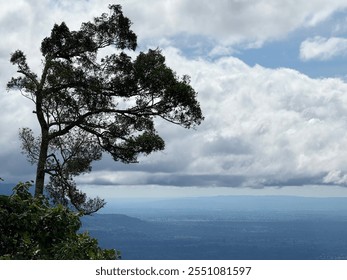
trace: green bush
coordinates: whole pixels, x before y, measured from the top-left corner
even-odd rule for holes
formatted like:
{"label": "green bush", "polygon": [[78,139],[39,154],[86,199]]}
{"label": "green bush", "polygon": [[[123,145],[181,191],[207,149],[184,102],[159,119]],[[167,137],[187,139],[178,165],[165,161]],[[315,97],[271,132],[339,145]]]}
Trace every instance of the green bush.
{"label": "green bush", "polygon": [[61,205],[51,206],[44,197],[38,198],[34,198],[29,191],[31,184],[28,182],[24,183],[19,183],[13,190],[12,196],[0,196],[0,259],[43,259],[64,260],[69,259],[100,260],[119,259],[119,252],[100,248],[96,239],[92,238],[86,233],[77,233],[81,226],[80,218],[80,214],[76,213]]}

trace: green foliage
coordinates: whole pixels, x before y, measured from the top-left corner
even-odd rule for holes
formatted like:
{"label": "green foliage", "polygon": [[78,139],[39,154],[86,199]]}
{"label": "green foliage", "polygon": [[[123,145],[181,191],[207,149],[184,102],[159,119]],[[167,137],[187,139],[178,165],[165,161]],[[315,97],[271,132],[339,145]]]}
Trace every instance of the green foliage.
{"label": "green foliage", "polygon": [[107,250],[99,248],[97,240],[91,237],[86,233],[77,233],[81,225],[80,219],[80,215],[71,211],[67,208],[61,205],[52,206],[42,197],[33,197],[29,191],[31,183],[28,182],[24,183],[19,183],[13,190],[12,196],[0,196],[0,259],[50,259],[59,260],[69,259],[104,260],[117,258],[118,254],[115,250]]}

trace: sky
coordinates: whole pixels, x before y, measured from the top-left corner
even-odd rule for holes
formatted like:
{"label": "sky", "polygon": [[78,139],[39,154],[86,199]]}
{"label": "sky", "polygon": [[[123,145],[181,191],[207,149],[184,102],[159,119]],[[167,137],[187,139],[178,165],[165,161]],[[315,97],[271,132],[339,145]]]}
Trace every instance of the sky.
{"label": "sky", "polygon": [[[114,161],[106,154],[101,161],[94,163],[92,172],[76,178],[78,185],[89,194],[104,197],[165,197],[227,195],[287,195],[310,196],[347,196],[347,2],[343,0],[219,0],[215,1],[195,0],[134,0],[120,1],[125,15],[133,22],[132,28],[138,37],[138,48],[133,55],[151,48],[160,48],[165,56],[167,65],[181,75],[188,74],[191,78],[191,84],[196,91],[206,120],[194,130],[187,130],[161,120],[156,121],[157,129],[166,142],[166,150],[140,158],[139,164],[127,165]],[[42,39],[49,35],[54,23],[65,21],[71,30],[78,30],[81,23],[108,11],[107,7],[111,0],[41,0],[16,0],[16,5],[6,0],[0,0],[0,107],[0,176],[8,182],[25,181],[35,179],[35,168],[29,164],[21,153],[18,133],[19,127],[30,127],[38,133],[38,124],[33,113],[33,104],[18,92],[6,90],[6,84],[12,76],[16,75],[16,69],[9,62],[10,54],[19,48],[26,54],[30,67],[40,74],[41,61],[40,46]]]}

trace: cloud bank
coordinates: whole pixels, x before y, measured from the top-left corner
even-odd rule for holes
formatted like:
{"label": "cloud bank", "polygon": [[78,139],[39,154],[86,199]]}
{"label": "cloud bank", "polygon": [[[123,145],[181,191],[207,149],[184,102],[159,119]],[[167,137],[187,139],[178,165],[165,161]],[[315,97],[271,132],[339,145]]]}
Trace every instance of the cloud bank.
{"label": "cloud bank", "polygon": [[345,160],[347,153],[345,148],[347,144],[347,84],[338,79],[312,79],[296,71],[289,69],[268,69],[257,65],[252,68],[235,57],[222,58],[212,63],[206,60],[190,60],[182,56],[178,50],[171,48],[164,51],[169,65],[181,73],[188,73],[192,78],[193,85],[199,92],[199,97],[206,120],[196,131],[188,131],[159,122],[159,130],[167,141],[167,147],[164,153],[158,153],[142,159],[140,165],[121,170],[119,165],[112,166],[109,161],[106,166],[101,164],[94,172],[80,179],[80,183],[107,184],[146,184],[153,185],[247,187],[261,188],[268,186],[298,186],[318,184],[333,184],[344,185],[346,181],[347,164]]}
{"label": "cloud bank", "polygon": [[[141,163],[137,165],[124,165],[112,162],[108,157],[94,165],[94,171],[78,179],[80,184],[86,184],[201,186],[248,187],[322,185],[334,184],[345,186],[347,181],[346,145],[347,99],[347,84],[340,79],[312,79],[295,70],[283,68],[271,69],[257,65],[250,66],[233,56],[234,47],[257,48],[272,40],[280,40],[292,32],[316,26],[347,6],[346,2],[338,0],[251,1],[220,1],[213,3],[206,1],[161,0],[137,1],[120,1],[126,15],[132,20],[142,49],[149,45],[162,45],[169,65],[181,75],[190,74],[194,88],[199,92],[199,97],[206,120],[197,130],[188,131],[161,121],[157,121],[159,131],[166,141],[166,150],[141,159]],[[33,169],[25,161],[25,157],[20,154],[17,138],[18,128],[24,126],[37,127],[32,110],[32,105],[17,93],[6,93],[5,86],[10,77],[15,74],[8,61],[11,52],[21,48],[27,54],[29,64],[39,72],[41,60],[39,50],[41,40],[48,35],[54,23],[64,21],[73,29],[77,29],[82,21],[87,21],[105,11],[109,1],[103,0],[49,1],[18,0],[15,5],[1,0],[0,29],[3,35],[0,50],[0,84],[2,88],[0,99],[2,106],[0,122],[1,136],[0,162],[4,162],[0,175],[8,180],[21,173],[20,180],[27,180]],[[313,37],[302,43],[300,55],[303,60],[323,58],[330,59],[333,53],[345,54],[345,39],[341,38]],[[197,49],[207,47],[209,55],[220,58],[212,61],[209,57],[193,58],[183,52],[187,46]]]}

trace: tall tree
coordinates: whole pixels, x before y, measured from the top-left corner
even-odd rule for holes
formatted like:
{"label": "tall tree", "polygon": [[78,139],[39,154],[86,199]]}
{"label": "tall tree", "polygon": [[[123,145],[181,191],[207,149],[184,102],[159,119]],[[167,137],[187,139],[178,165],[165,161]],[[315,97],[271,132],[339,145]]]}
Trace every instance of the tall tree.
{"label": "tall tree", "polygon": [[[115,161],[121,161],[125,163],[135,163],[140,154],[147,154],[164,149],[164,141],[158,134],[154,126],[154,118],[159,117],[171,123],[190,128],[200,124],[203,118],[196,92],[190,85],[189,76],[178,77],[165,63],[165,58],[158,49],[140,53],[134,60],[125,51],[134,51],[137,46],[137,35],[130,29],[131,21],[123,15],[121,5],[109,5],[110,12],[94,18],[93,22],[82,23],[80,31],[70,31],[64,22],[59,25],[55,24],[50,35],[42,41],[41,48],[43,69],[40,75],[34,73],[28,65],[24,53],[18,50],[13,53],[10,62],[17,66],[19,75],[8,81],[7,89],[19,89],[24,96],[34,102],[36,116],[42,133],[36,138],[30,128],[23,128],[20,133],[23,150],[32,164],[37,164],[35,188],[35,196],[43,195],[45,185],[45,174],[51,176],[47,188],[55,200],[62,203],[72,203],[77,209],[95,213],[104,203],[102,199],[88,200],[84,194],[77,190],[73,177],[91,170],[91,162],[100,159],[104,151],[110,153]],[[109,48],[111,54],[102,57],[98,56],[99,50]]]}

